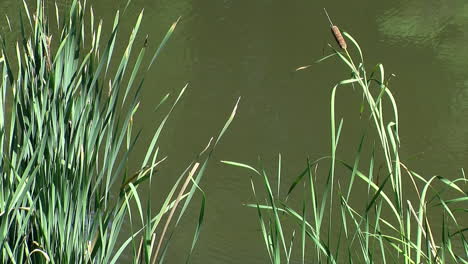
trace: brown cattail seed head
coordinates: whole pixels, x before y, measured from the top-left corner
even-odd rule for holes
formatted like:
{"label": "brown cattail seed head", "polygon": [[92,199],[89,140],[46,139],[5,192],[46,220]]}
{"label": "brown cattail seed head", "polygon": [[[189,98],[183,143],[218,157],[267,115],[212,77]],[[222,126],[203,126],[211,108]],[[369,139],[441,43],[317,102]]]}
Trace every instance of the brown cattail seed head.
{"label": "brown cattail seed head", "polygon": [[336,26],[331,26],[332,32],[337,42],[341,48],[345,50],[347,49],[347,45],[345,40],[342,35],[338,27]]}

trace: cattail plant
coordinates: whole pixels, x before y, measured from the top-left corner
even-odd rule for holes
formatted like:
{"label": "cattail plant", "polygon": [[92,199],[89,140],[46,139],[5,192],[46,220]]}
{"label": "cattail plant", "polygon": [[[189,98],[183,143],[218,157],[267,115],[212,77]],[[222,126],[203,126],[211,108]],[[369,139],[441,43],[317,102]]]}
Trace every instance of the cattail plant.
{"label": "cattail plant", "polygon": [[[4,44],[0,61],[2,76],[0,90],[0,262],[8,263],[117,263],[125,249],[129,247],[135,263],[163,262],[163,253],[155,253],[156,240],[163,241],[166,249],[170,239],[155,236],[156,232],[162,232],[159,224],[169,211],[178,219],[172,222],[168,220],[163,228],[172,230],[182,217],[198,186],[216,144],[211,144],[180,175],[156,214],[151,211],[151,198],[144,204],[140,198],[138,188],[145,183],[150,186],[163,173],[159,166],[165,160],[158,148],[161,133],[172,111],[186,90],[182,89],[169,111],[158,124],[139,169],[135,172],[129,171],[128,162],[138,137],[133,132],[133,119],[140,105],[139,96],[146,72],[139,73],[149,45],[136,41],[143,16],[143,11],[138,17],[123,53],[119,58],[114,49],[120,22],[120,12],[116,12],[110,38],[102,44],[102,21],[96,21],[93,12],[88,13],[86,3],[76,0],[71,2],[68,14],[56,21],[62,21],[58,33],[52,33],[43,0],[37,0],[35,10],[30,10],[28,1],[21,12],[21,40],[16,45],[16,68],[12,65]],[[174,22],[152,57],[148,67],[153,63],[175,29]],[[129,221],[130,234],[121,233],[124,221]],[[218,137],[217,143],[233,119],[233,113]],[[134,64],[130,64],[134,48],[140,48]],[[183,188],[175,195],[180,183],[185,177]],[[194,237],[195,244],[200,231],[198,227]],[[158,104],[169,100],[167,94]],[[182,210],[177,210],[177,204],[183,204]],[[197,227],[203,225],[201,216]]]}
{"label": "cattail plant", "polygon": [[[246,206],[254,208],[257,212],[261,233],[270,263],[403,263],[407,264],[422,263],[468,263],[468,241],[466,237],[468,213],[468,194],[466,188],[468,182],[463,170],[459,177],[451,179],[440,176],[423,176],[405,166],[400,158],[399,120],[397,102],[389,88],[382,63],[377,65],[372,72],[367,72],[360,47],[355,39],[344,31],[342,35],[330,21],[335,36],[342,50],[332,48],[332,53],[319,61],[337,57],[351,71],[351,77],[340,81],[332,88],[330,100],[330,126],[331,154],[315,160],[307,160],[304,168],[281,196],[280,190],[282,159],[278,159],[278,171],[273,173],[279,186],[273,186],[267,167],[257,167],[229,160],[223,163],[246,169],[252,174],[251,185],[255,200]],[[344,157],[338,153],[339,139],[345,131],[342,118],[338,118],[336,99],[339,90],[348,88],[351,84],[355,87],[353,91],[362,93],[368,124],[372,131],[363,135],[357,145],[356,155],[350,157]],[[351,42],[359,55],[351,56],[343,36]],[[261,182],[266,198],[259,196],[256,181]],[[295,194],[299,198],[300,204],[287,201]],[[439,216],[443,219],[435,222],[432,216]],[[285,217],[295,220],[294,226]],[[325,176],[320,173],[325,166]],[[378,160],[382,161],[382,166],[377,165]],[[293,230],[290,234],[285,230]]]}

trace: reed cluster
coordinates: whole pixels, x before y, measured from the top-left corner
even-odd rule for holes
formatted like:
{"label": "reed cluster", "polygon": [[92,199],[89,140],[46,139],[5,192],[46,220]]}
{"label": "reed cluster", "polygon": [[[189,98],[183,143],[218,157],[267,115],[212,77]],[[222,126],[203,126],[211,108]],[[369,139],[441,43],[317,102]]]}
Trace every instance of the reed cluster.
{"label": "reed cluster", "polygon": [[[247,164],[231,161],[222,161],[227,164],[247,169],[252,172],[251,183],[256,202],[246,205],[257,210],[263,240],[271,263],[468,263],[468,243],[465,236],[468,229],[467,222],[468,195],[466,188],[468,181],[462,169],[461,176],[450,179],[440,176],[423,176],[405,166],[400,159],[399,119],[396,101],[389,87],[382,64],[375,65],[373,72],[366,70],[362,51],[356,40],[346,33],[341,34],[331,23],[333,32],[341,50],[331,47],[332,53],[317,62],[337,57],[350,72],[350,78],[338,82],[331,91],[330,107],[330,127],[331,155],[314,160],[307,160],[305,168],[282,195],[280,183],[282,162],[279,156],[277,175],[274,180],[262,165],[258,168]],[[339,89],[352,89],[363,96],[360,113],[372,131],[363,135],[359,142],[355,156],[348,161],[339,158],[338,148],[340,136],[343,132],[343,118],[337,118],[336,101]],[[262,182],[266,197],[262,198],[258,186],[258,181]],[[350,54],[350,49],[343,36],[351,43],[355,56]],[[293,203],[289,198],[294,195],[300,202]],[[328,174],[320,175],[323,167],[328,168]]]}
{"label": "reed cluster", "polygon": [[[116,13],[109,39],[104,42],[102,21],[97,22],[91,8],[79,0],[72,1],[67,14],[61,14],[55,9],[58,30],[53,29],[48,16],[45,1],[37,0],[34,8],[29,8],[30,3],[23,0],[24,8],[20,12],[20,41],[15,45],[16,57],[8,55],[4,36],[0,68],[1,72],[0,105],[0,262],[8,263],[116,263],[127,247],[133,256],[133,263],[159,263],[163,262],[171,234],[199,188],[197,184],[203,176],[212,152],[234,116],[235,110],[213,144],[209,144],[190,164],[182,166],[181,174],[156,212],[149,210],[154,207],[149,199],[141,201],[138,188],[143,184],[150,188],[161,174],[158,167],[165,160],[158,148],[161,132],[172,111],[184,93],[185,86],[174,100],[167,94],[157,105],[173,100],[171,109],[160,118],[139,170],[129,172],[128,161],[140,133],[134,133],[133,118],[139,107],[139,95],[144,83],[145,70],[141,71],[148,45],[136,41],[143,14],[139,14],[122,56],[114,49],[120,22],[120,12]],[[175,28],[174,22],[151,58],[147,70],[154,63]],[[204,198],[202,194],[200,218],[195,231],[192,251],[203,222]],[[136,59],[132,60],[134,49],[139,49]],[[121,232],[124,221],[129,230]]]}

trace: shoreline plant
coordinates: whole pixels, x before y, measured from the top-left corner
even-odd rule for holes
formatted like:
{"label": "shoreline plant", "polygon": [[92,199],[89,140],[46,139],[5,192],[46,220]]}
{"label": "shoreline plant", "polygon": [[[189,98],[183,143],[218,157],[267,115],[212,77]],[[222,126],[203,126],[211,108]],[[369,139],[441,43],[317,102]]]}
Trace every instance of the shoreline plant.
{"label": "shoreline plant", "polygon": [[[251,184],[256,201],[246,206],[256,209],[264,243],[271,263],[453,263],[468,263],[468,244],[465,235],[468,230],[467,221],[468,195],[466,189],[468,181],[463,172],[459,178],[451,179],[440,176],[425,177],[406,167],[400,160],[399,119],[396,101],[389,87],[383,64],[377,64],[372,72],[367,72],[362,51],[356,40],[346,32],[342,33],[330,20],[331,28],[340,49],[330,46],[332,53],[316,62],[336,58],[345,65],[350,72],[350,78],[338,82],[331,91],[330,108],[330,122],[331,155],[313,161],[308,159],[305,168],[289,187],[286,195],[281,196],[281,154],[278,161],[277,186],[271,184],[275,181],[262,165],[257,168],[247,164],[233,161],[223,161],[223,163],[248,170],[252,173]],[[343,131],[343,119],[337,118],[336,100],[339,89],[351,89],[355,92],[361,92],[363,97],[360,113],[367,121],[373,132],[362,135],[356,154],[351,162],[340,159],[337,154],[340,136]],[[287,200],[301,189],[299,206]],[[322,164],[328,162],[328,175],[319,176],[318,167],[327,166]],[[441,226],[435,225],[431,219],[435,215],[443,217]],[[266,198],[259,195],[258,181],[262,182]],[[384,160],[383,171],[376,164],[376,160]],[[355,55],[351,55],[346,40],[350,41]],[[369,161],[366,169],[363,160]],[[375,140],[368,134],[376,134]],[[370,148],[368,156],[364,150]],[[291,234],[285,230],[293,230]]]}
{"label": "shoreline plant", "polygon": [[[128,161],[139,135],[134,133],[133,118],[139,107],[139,97],[144,81],[140,74],[148,44],[136,42],[143,15],[142,11],[136,21],[123,54],[119,57],[115,49],[120,20],[120,12],[116,13],[109,39],[105,43],[102,37],[102,21],[96,21],[92,10],[79,0],[71,1],[68,14],[60,16],[56,5],[58,32],[53,38],[44,0],[37,0],[33,14],[24,0],[24,9],[20,11],[20,42],[15,46],[16,66],[12,66],[4,38],[0,66],[2,77],[0,89],[0,257],[1,263],[116,263],[129,246],[134,263],[162,263],[173,233],[197,190],[202,194],[200,216],[188,258],[194,249],[203,221],[205,197],[198,184],[204,173],[213,151],[234,117],[237,105],[217,138],[208,145],[180,175],[156,213],[151,211],[151,199],[141,201],[138,189],[141,185],[152,186],[161,174],[160,165],[165,159],[160,153],[158,145],[161,133],[172,111],[186,90],[186,85],[173,102],[169,112],[161,117],[138,171],[128,172]],[[175,28],[176,22],[170,28],[152,57],[146,72],[156,60]],[[130,221],[131,234],[120,234],[124,221]],[[131,65],[133,49],[139,49],[135,62]],[[157,105],[170,101],[168,93]],[[57,41],[57,49],[51,48],[53,41]]]}

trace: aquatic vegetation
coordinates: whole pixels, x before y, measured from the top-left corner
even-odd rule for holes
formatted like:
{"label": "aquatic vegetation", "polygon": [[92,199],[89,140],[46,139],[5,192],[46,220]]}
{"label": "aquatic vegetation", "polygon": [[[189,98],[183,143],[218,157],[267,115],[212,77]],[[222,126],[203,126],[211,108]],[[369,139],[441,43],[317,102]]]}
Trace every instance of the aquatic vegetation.
{"label": "aquatic vegetation", "polygon": [[[373,71],[367,72],[362,51],[356,40],[344,31],[343,35],[353,45],[343,47],[344,40],[337,39],[341,51],[330,46],[332,53],[317,62],[337,57],[350,72],[350,78],[338,82],[331,91],[330,110],[330,122],[331,155],[315,160],[307,160],[305,168],[294,180],[283,197],[280,191],[282,161],[279,156],[278,171],[274,179],[261,164],[259,168],[242,163],[231,161],[222,162],[249,170],[252,174],[251,183],[256,202],[246,205],[257,210],[261,233],[271,263],[468,263],[467,221],[468,195],[466,189],[467,179],[462,169],[460,178],[451,179],[440,176],[423,176],[405,166],[400,157],[399,117],[396,101],[389,87],[382,63],[375,66]],[[343,120],[337,117],[336,104],[339,89],[351,89],[362,94],[362,103],[358,114],[371,130],[363,134],[352,162],[340,159],[338,149],[340,137],[344,133]],[[262,199],[258,186],[258,180],[264,186],[266,198]],[[320,172],[323,167],[328,167],[328,173],[322,177]],[[299,199],[299,205],[291,201]],[[279,186],[272,186],[275,180]]]}
{"label": "aquatic vegetation", "polygon": [[[142,200],[138,190],[143,184],[147,189],[161,176],[160,165],[165,159],[159,151],[160,135],[172,111],[186,90],[185,86],[173,101],[169,112],[161,117],[138,171],[129,171],[128,162],[139,135],[133,131],[133,118],[139,107],[139,95],[144,83],[143,59],[150,45],[136,41],[143,14],[138,15],[123,55],[119,56],[115,47],[121,12],[116,13],[109,39],[104,43],[102,21],[96,21],[92,10],[80,1],[72,1],[67,14],[60,15],[56,8],[57,31],[50,21],[55,21],[46,15],[53,12],[45,9],[45,1],[38,0],[33,11],[25,0],[21,16],[20,41],[15,47],[16,59],[10,59],[4,39],[0,61],[2,76],[0,91],[0,262],[8,263],[115,263],[129,247],[135,263],[162,263],[174,228],[183,216],[198,187],[214,148],[233,119],[235,109],[216,140],[211,141],[190,165],[182,167],[180,175],[156,213],[152,211],[151,199]],[[175,28],[177,21],[171,27],[152,56],[147,69],[155,62]],[[200,216],[188,256],[193,250],[203,222],[204,198],[202,194]],[[156,106],[170,101],[171,96],[167,95]],[[134,60],[132,53],[137,47],[139,52]],[[121,232],[125,221],[128,231]]]}

